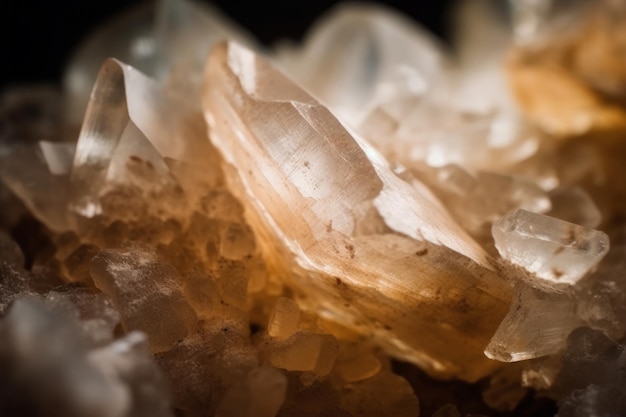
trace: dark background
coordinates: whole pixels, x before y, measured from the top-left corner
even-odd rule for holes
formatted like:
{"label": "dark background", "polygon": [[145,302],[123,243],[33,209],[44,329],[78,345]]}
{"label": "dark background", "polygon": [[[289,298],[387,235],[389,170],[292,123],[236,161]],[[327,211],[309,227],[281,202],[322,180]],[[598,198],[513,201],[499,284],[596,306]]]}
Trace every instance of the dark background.
{"label": "dark background", "polygon": [[[4,90],[8,85],[33,83],[43,81],[58,82],[65,64],[80,41],[98,26],[141,1],[134,0],[4,0],[0,17],[0,89]],[[229,16],[243,25],[263,43],[268,44],[285,37],[299,39],[314,20],[326,10],[339,2],[330,0],[290,0],[256,1],[218,0],[212,2]],[[414,0],[410,1],[390,1],[380,2],[403,12],[438,34],[445,34],[445,16],[451,0]]]}

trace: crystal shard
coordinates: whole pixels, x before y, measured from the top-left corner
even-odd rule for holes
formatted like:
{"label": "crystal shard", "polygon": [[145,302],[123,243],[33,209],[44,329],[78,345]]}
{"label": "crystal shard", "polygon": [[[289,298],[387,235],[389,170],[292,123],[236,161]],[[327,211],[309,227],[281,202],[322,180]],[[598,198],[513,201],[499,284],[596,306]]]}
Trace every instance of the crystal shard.
{"label": "crystal shard", "polygon": [[534,183],[524,178],[481,171],[475,172],[470,172],[456,165],[449,165],[439,168],[434,168],[423,165],[403,175],[410,181],[410,174],[425,182],[441,200],[461,226],[471,234],[484,247],[492,246],[491,225],[509,211],[520,208],[535,212],[545,212],[551,208],[551,202],[546,192]]}
{"label": "crystal shard", "polygon": [[279,298],[273,312],[268,325],[268,334],[273,337],[282,338],[286,338],[292,335],[297,329],[300,316],[300,311],[298,305],[294,302],[286,298]]}
{"label": "crystal shard", "polygon": [[326,376],[330,371],[334,363],[339,347],[337,340],[331,335],[325,334],[320,334],[302,330],[295,333],[285,340],[278,340],[269,345],[267,357],[270,364],[275,367],[292,371],[312,371],[319,375]]}
{"label": "crystal shard", "polygon": [[589,228],[553,218],[519,209],[508,214],[495,223],[492,230],[497,249],[503,258],[526,269],[545,282],[551,284],[575,284],[589,272],[606,254],[609,248],[609,239],[605,233]]}
{"label": "crystal shard", "polygon": [[[353,137],[326,109],[261,58],[239,44],[229,43],[215,48],[208,64],[203,102],[211,137],[230,165],[248,168],[235,171],[229,168],[229,180],[248,205],[249,220],[270,263],[281,272],[281,276],[307,295],[308,303],[322,307],[330,318],[374,335],[389,351],[417,363],[437,374],[476,379],[494,366],[482,356],[482,351],[505,309],[510,296],[508,285],[494,272],[487,254],[467,235],[426,187],[420,183],[408,184],[393,173],[384,159],[360,139]],[[368,203],[386,232],[359,236],[356,232],[360,209]],[[392,253],[391,245],[395,240],[405,247],[421,247],[405,254]],[[467,347],[462,350],[449,348],[459,342]],[[418,337],[425,332],[434,337]],[[359,323],[371,323],[363,328]]]}
{"label": "crystal shard", "polygon": [[[58,231],[71,229],[71,222],[67,212],[66,203],[69,197],[69,172],[72,166],[67,157],[73,153],[74,144],[45,142],[41,142],[34,145],[23,145],[15,148],[6,156],[0,154],[0,178],[24,203],[34,215],[50,228]],[[25,165],[30,167],[26,175],[19,173]]]}

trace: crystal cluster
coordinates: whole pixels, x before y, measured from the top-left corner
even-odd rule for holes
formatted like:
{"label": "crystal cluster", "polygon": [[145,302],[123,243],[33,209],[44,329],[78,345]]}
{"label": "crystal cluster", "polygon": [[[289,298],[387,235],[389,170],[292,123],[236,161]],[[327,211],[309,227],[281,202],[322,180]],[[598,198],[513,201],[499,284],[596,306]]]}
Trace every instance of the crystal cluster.
{"label": "crystal cluster", "polygon": [[513,413],[532,416],[542,397],[558,400],[559,416],[620,415],[626,406],[624,390],[626,314],[624,187],[618,179],[626,152],[620,136],[626,133],[626,82],[623,52],[626,1],[607,1],[561,10],[562,3],[511,1],[512,28],[494,1],[459,2],[455,15],[455,52],[402,16],[376,5],[342,5],[317,22],[301,45],[282,44],[268,52],[216,10],[187,0],[161,0],[155,8],[139,7],[94,34],[77,52],[68,69],[63,94],[44,88],[7,92],[0,103],[0,339],[0,414],[123,417],[158,416],[450,416]]}

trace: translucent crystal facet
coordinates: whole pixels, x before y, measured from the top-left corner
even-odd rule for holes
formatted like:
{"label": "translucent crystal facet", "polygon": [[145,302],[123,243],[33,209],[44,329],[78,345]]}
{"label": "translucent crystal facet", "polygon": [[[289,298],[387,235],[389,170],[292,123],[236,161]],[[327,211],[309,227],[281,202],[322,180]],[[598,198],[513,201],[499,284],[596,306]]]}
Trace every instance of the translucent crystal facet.
{"label": "translucent crystal facet", "polygon": [[556,284],[575,284],[601,260],[608,251],[609,247],[608,237],[605,233],[547,216],[529,212],[521,209],[509,213],[494,224],[492,231],[497,248],[501,256],[505,259],[524,268],[546,282]]}
{"label": "translucent crystal facet", "polygon": [[576,316],[576,309],[572,296],[565,294],[549,293],[524,284],[520,284],[509,312],[498,328],[485,351],[486,355],[493,359],[506,362],[513,362],[535,358],[557,353],[565,347],[567,337],[572,330],[584,324],[582,320]]}
{"label": "translucent crystal facet", "polygon": [[441,69],[446,59],[437,40],[402,16],[381,6],[372,4],[345,4],[337,7],[311,29],[302,48],[279,48],[277,60],[286,72],[308,89],[342,119],[355,126],[359,124],[368,111],[375,105],[398,95],[421,95],[431,88],[441,75]]}
{"label": "translucent crystal facet", "polygon": [[[362,320],[366,309],[377,310],[374,332],[387,348],[408,359],[422,364],[435,373],[455,374],[472,379],[489,369],[489,363],[481,358],[486,338],[497,321],[478,316],[479,311],[501,312],[508,299],[508,287],[493,271],[487,255],[456,223],[427,188],[419,182],[410,185],[395,175],[380,155],[363,142],[355,138],[320,104],[254,53],[232,42],[214,49],[207,69],[204,99],[205,114],[212,138],[230,165],[249,167],[229,177],[248,204],[251,223],[268,257],[290,276],[289,280],[308,293],[320,293],[315,298],[334,320],[352,323]],[[384,234],[357,235],[360,208],[369,205],[383,226]],[[286,250],[294,254],[297,264],[276,256]],[[462,341],[467,344],[463,352],[443,347]],[[417,338],[421,331],[439,334],[442,338]],[[431,302],[444,294],[451,299],[436,306]],[[462,266],[472,272],[460,279],[456,271]],[[408,248],[406,255],[393,251],[393,244]],[[330,304],[335,297],[346,301]],[[442,344],[428,345],[438,339]],[[405,215],[396,216],[399,209]]]}
{"label": "translucent crystal facet", "polygon": [[[195,113],[191,107],[173,97],[152,79],[133,68],[118,61],[108,60],[103,64],[93,91],[77,145],[71,176],[75,196],[74,211],[85,217],[92,217],[102,211],[100,197],[108,191],[107,184],[121,184],[140,188],[144,191],[169,189],[170,193],[176,193],[180,185],[175,179],[176,169],[186,165],[196,166],[208,164],[215,172],[215,156],[204,132],[200,115]],[[153,176],[159,176],[159,182],[151,181]]]}

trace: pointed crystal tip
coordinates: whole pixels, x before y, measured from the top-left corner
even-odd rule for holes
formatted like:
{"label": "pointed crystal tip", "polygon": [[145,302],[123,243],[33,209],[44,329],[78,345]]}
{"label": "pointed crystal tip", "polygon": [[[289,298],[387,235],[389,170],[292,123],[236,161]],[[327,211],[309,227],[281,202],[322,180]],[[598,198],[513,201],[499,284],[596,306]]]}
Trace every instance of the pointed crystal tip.
{"label": "pointed crystal tip", "polygon": [[506,260],[521,267],[534,274],[545,284],[556,286],[563,284],[574,285],[590,271],[606,254],[609,248],[609,239],[606,233],[544,215],[530,212],[522,209],[518,209],[507,214],[493,225],[492,232],[498,252]]}

